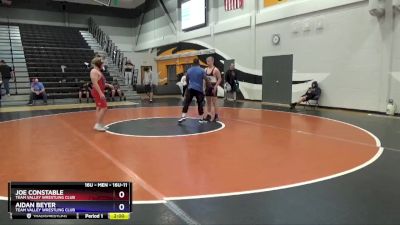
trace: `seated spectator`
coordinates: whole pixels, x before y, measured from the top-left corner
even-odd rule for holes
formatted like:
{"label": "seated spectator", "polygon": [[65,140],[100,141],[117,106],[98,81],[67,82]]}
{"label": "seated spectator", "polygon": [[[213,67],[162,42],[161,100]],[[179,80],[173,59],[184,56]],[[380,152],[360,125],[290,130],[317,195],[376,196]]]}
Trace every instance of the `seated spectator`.
{"label": "seated spectator", "polygon": [[92,84],[89,82],[85,82],[87,83],[84,83],[79,91],[79,100],[80,104],[82,101],[82,97],[85,97],[86,99],[87,104],[89,101],[89,100],[92,87]]}
{"label": "seated spectator", "polygon": [[113,88],[112,95],[112,101],[114,101],[114,97],[116,96],[120,97],[120,100],[121,102],[123,97],[125,102],[126,100],[126,96],[125,98],[124,94],[121,89],[119,83],[117,79],[114,79],[112,85],[114,89]]}
{"label": "seated spectator", "polygon": [[105,96],[109,96],[106,98],[109,100],[111,96],[111,99],[115,98],[112,96],[115,96],[115,93],[114,86],[110,84],[106,83],[105,86]]}
{"label": "seated spectator", "polygon": [[292,103],[290,109],[294,109],[296,105],[302,103],[302,102],[306,102],[310,100],[318,100],[321,94],[321,90],[318,85],[317,81],[313,81],[311,86],[304,95],[302,95],[298,102]]}
{"label": "seated spectator", "polygon": [[45,105],[47,105],[47,96],[44,85],[40,82],[39,82],[38,78],[34,78],[33,80],[32,78],[31,89],[30,98],[28,104],[29,105],[33,105],[33,101],[38,99],[41,98],[43,99]]}

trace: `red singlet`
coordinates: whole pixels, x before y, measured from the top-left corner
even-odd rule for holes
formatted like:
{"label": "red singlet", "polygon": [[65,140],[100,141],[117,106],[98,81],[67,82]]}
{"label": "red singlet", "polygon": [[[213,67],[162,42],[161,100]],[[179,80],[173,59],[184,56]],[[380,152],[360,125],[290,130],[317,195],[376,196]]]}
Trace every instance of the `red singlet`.
{"label": "red singlet", "polygon": [[[107,104],[106,99],[101,99],[100,95],[94,87],[92,90],[92,95],[96,104],[97,107],[102,108],[107,108]],[[105,88],[106,79],[105,78],[103,74],[99,71],[101,75],[101,77],[97,82],[103,94],[104,94]]]}

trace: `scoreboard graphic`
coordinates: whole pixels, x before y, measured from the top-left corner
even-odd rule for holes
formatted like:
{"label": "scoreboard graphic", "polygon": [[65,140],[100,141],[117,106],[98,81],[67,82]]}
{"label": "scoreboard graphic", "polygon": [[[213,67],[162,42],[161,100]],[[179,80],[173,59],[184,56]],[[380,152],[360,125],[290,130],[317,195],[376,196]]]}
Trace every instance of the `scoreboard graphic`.
{"label": "scoreboard graphic", "polygon": [[10,182],[8,185],[8,210],[11,219],[99,219],[122,220],[128,220],[132,211],[132,182],[35,182]]}

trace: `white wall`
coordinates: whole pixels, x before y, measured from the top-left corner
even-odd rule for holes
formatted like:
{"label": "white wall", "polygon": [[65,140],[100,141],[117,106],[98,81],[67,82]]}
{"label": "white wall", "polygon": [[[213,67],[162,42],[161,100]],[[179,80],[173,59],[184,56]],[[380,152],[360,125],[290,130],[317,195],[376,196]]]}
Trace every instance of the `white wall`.
{"label": "white wall", "polygon": [[397,104],[397,112],[400,112],[400,59],[400,42],[397,40],[400,40],[400,11],[395,11],[396,16],[395,17],[394,24],[393,45],[392,69],[391,83],[390,88],[390,95],[389,97],[393,99]]}
{"label": "white wall", "polygon": [[[229,12],[225,12],[222,0],[210,1],[209,18],[209,26],[190,32],[180,32],[179,11],[172,14],[177,17],[176,25],[178,29],[176,39],[172,38],[163,42],[156,40],[164,34],[146,36],[141,39],[151,44],[135,46],[137,50],[169,44],[179,41],[186,41],[201,44],[207,47],[216,49],[218,53],[226,57],[235,59],[238,69],[261,76],[262,62],[262,56],[285,54],[294,54],[294,81],[309,78],[320,81],[323,89],[321,104],[325,106],[348,108],[378,111],[385,111],[387,98],[393,97],[400,106],[400,45],[397,41],[400,37],[400,13],[396,13],[394,25],[391,16],[379,20],[368,13],[368,0],[297,0],[267,8],[262,8],[262,1],[246,1],[243,9]],[[261,99],[261,85],[243,84],[242,88],[248,99]],[[271,41],[272,34],[280,34],[282,43],[278,46],[274,46]],[[160,31],[169,27],[166,23],[152,24],[153,32]],[[294,87],[294,99],[299,96],[309,84]],[[387,0],[388,15],[391,15],[391,1]],[[310,24],[310,31],[303,31],[304,24]],[[316,29],[318,23],[323,24],[322,29]],[[299,32],[295,33],[292,31],[299,26]],[[172,32],[166,32],[167,36]]]}
{"label": "white wall", "polygon": [[133,36],[135,31],[131,28],[127,27],[122,27],[104,26],[100,26],[101,29],[110,36],[111,40],[115,43],[118,48],[124,52],[133,52],[134,48],[134,40]]}
{"label": "white wall", "polygon": [[[140,34],[137,43],[136,50],[143,50],[154,47],[163,45],[167,43],[173,43],[177,41],[175,31],[167,16],[159,5],[157,1],[152,1],[149,7],[150,9],[146,11],[141,25]],[[164,0],[167,9],[170,13],[172,19],[176,24],[177,12],[177,0]]]}
{"label": "white wall", "polygon": [[[262,24],[257,27],[256,54],[256,68],[262,68],[262,57],[266,55],[294,54],[294,71],[301,73],[328,73],[329,75],[321,84],[323,93],[321,101],[323,105],[347,108],[357,108],[377,111],[381,110],[379,102],[384,90],[380,90],[382,52],[381,47],[382,39],[377,19],[368,15],[367,4],[363,2],[341,8],[337,8],[324,12],[318,12],[279,21],[269,24]],[[304,23],[307,19],[313,25],[319,18],[323,19],[324,29],[320,30],[313,28],[309,31],[292,34],[291,23],[296,22]],[[281,45],[277,47],[272,45],[270,38],[273,33],[280,33],[282,41]]]}

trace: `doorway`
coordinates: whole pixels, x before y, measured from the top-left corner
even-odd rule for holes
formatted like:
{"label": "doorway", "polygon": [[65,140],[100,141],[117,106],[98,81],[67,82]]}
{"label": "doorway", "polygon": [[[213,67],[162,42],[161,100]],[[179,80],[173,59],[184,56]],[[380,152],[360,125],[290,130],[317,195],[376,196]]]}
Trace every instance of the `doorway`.
{"label": "doorway", "polygon": [[262,78],[262,98],[263,102],[275,103],[280,104],[290,104],[292,96],[292,88],[293,66],[293,55],[281,55],[279,56],[273,56],[263,57]]}

